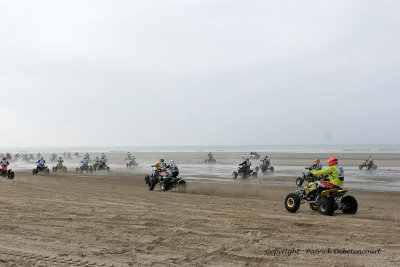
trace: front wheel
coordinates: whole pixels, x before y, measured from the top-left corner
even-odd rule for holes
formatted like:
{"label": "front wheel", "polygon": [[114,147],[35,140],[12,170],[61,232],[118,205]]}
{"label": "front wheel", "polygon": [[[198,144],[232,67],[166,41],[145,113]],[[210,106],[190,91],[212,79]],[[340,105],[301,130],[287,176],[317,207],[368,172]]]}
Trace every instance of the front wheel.
{"label": "front wheel", "polygon": [[149,175],[146,175],[145,178],[145,183],[148,184],[150,179]]}
{"label": "front wheel", "polygon": [[232,176],[235,180],[237,178],[238,174],[237,172],[233,172]]}
{"label": "front wheel", "polygon": [[294,213],[299,209],[300,205],[300,197],[295,193],[292,193],[288,194],[285,200],[285,207],[288,212]]}
{"label": "front wheel", "polygon": [[274,172],[274,167],[271,166],[270,168],[270,172]]}
{"label": "front wheel", "polygon": [[342,212],[345,214],[354,214],[357,212],[358,208],[358,204],[356,200],[353,196],[346,196],[342,199],[341,204],[343,205]]}
{"label": "front wheel", "polygon": [[332,216],[334,212],[334,201],[332,198],[328,197],[322,197],[318,205],[318,209],[321,214],[326,215]]}
{"label": "front wheel", "polygon": [[256,178],[257,176],[257,172],[253,172],[252,175],[252,177]]}
{"label": "front wheel", "polygon": [[168,191],[168,185],[165,181],[161,181],[160,183],[160,187],[161,191]]}
{"label": "front wheel", "polygon": [[303,181],[304,181],[302,177],[298,177],[296,180],[296,185],[299,187],[301,187],[303,183]]}
{"label": "front wheel", "polygon": [[14,179],[14,172],[10,172],[8,175],[8,179]]}
{"label": "front wheel", "polygon": [[148,186],[148,188],[151,192],[153,190],[156,184],[155,178],[153,176],[149,181]]}
{"label": "front wheel", "polygon": [[363,166],[361,165],[359,165],[359,170],[362,170]]}

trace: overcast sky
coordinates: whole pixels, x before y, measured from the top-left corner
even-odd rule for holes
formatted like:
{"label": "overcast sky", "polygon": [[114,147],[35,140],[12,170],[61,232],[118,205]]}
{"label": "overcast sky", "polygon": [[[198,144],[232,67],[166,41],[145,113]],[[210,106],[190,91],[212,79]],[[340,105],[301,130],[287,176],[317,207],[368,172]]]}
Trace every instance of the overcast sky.
{"label": "overcast sky", "polygon": [[0,0],[0,97],[2,113],[1,147],[30,146],[95,146],[176,145],[332,144],[399,143],[400,85],[400,1],[191,1],[187,0],[153,1],[30,1]]}

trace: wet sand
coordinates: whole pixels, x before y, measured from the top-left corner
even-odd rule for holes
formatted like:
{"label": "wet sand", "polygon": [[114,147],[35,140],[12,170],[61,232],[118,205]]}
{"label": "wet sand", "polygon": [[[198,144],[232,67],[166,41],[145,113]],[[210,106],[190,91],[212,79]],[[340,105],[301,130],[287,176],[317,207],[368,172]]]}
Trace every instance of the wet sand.
{"label": "wet sand", "polygon": [[[295,191],[296,187],[262,186],[250,183],[206,184],[188,180],[188,190],[183,194],[175,191],[161,192],[158,188],[150,193],[143,181],[144,171],[116,171],[106,174],[78,175],[74,173],[33,176],[29,171],[16,173],[15,181],[0,179],[0,265],[13,266],[49,265],[58,266],[112,265],[117,266],[144,265],[167,266],[209,265],[238,266],[252,265],[272,266],[301,265],[348,266],[397,266],[400,261],[400,246],[398,234],[400,230],[400,194],[396,192],[384,193],[354,190],[351,194],[359,201],[359,212],[354,215],[345,215],[339,212],[332,216],[323,216],[304,205],[293,215],[284,209],[284,199],[287,193]],[[354,250],[352,254],[334,254],[335,249],[341,249]],[[360,250],[374,254],[354,254]]]}

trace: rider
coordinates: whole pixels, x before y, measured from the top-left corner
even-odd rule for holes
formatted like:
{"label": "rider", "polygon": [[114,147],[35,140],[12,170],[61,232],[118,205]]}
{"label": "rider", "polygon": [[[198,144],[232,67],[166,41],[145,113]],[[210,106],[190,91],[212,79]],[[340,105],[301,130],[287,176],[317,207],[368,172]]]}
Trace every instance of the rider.
{"label": "rider", "polygon": [[240,164],[238,164],[242,167],[241,169],[243,173],[246,173],[248,169],[249,171],[251,164],[251,163],[248,157],[247,159],[246,157],[245,161]]}
{"label": "rider", "polygon": [[364,161],[368,164],[372,164],[371,165],[373,164],[373,160],[370,154],[369,157]]}
{"label": "rider", "polygon": [[62,166],[64,161],[61,156],[60,156],[57,162],[58,164],[58,165]]}
{"label": "rider", "polygon": [[213,156],[212,152],[209,152],[208,154],[208,158],[211,159],[213,158]]}
{"label": "rider", "polygon": [[265,164],[267,166],[271,165],[270,164],[270,160],[268,156],[267,154],[263,160],[263,164]]}
{"label": "rider", "polygon": [[174,160],[170,160],[170,162],[168,166],[166,166],[166,168],[168,171],[167,177],[171,177],[175,178],[179,175],[179,171],[178,167],[174,162]]}
{"label": "rider", "polygon": [[89,161],[85,156],[84,158],[81,162],[83,166],[87,167],[89,162]]}
{"label": "rider", "polygon": [[45,164],[46,162],[42,156],[37,162],[38,166],[37,164],[37,168],[41,168],[45,167]]}
{"label": "rider", "polygon": [[131,154],[129,151],[127,154],[127,159],[130,160],[132,155]]}
{"label": "rider", "polygon": [[1,162],[1,164],[2,170],[8,171],[7,170],[7,166],[8,168],[9,163],[6,157],[4,155],[3,158]]}
{"label": "rider", "polygon": [[156,167],[156,168],[161,170],[165,170],[166,166],[166,163],[165,163],[163,158],[162,158],[159,160],[161,161],[151,166],[152,167]]}
{"label": "rider", "polygon": [[310,166],[310,169],[313,170],[317,170],[317,171],[322,169],[322,163],[321,165],[320,160],[318,157],[313,164],[313,165]]}
{"label": "rider", "polygon": [[343,167],[341,170],[338,164],[338,160],[336,157],[332,157],[328,160],[329,166],[327,169],[315,171],[311,171],[313,175],[321,175],[328,174],[330,182],[337,186],[342,186],[344,183],[344,176]]}

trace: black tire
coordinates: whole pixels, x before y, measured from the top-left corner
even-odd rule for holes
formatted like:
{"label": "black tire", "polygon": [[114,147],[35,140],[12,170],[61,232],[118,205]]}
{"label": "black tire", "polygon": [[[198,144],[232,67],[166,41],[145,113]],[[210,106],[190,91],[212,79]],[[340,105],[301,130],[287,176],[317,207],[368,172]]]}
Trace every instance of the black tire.
{"label": "black tire", "polygon": [[129,164],[127,163],[126,162],[126,167],[129,168]]}
{"label": "black tire", "polygon": [[178,183],[178,187],[179,191],[183,191],[182,192],[186,191],[187,185],[185,181],[184,180],[180,180]]}
{"label": "black tire", "polygon": [[232,175],[233,178],[236,179],[238,175],[238,174],[235,170]]}
{"label": "black tire", "polygon": [[312,210],[314,211],[318,211],[318,204],[312,203],[309,204],[309,205]]}
{"label": "black tire", "polygon": [[33,169],[32,172],[33,175],[36,175],[37,174],[36,169]]}
{"label": "black tire", "polygon": [[109,172],[110,172],[110,168],[108,167],[106,167],[106,171]]}
{"label": "black tire", "polygon": [[362,170],[363,166],[361,165],[359,165],[359,170]]}
{"label": "black tire", "polygon": [[8,179],[14,179],[14,172],[10,172],[8,175]]}
{"label": "black tire", "polygon": [[145,183],[148,184],[150,179],[149,175],[146,175],[145,178]]}
{"label": "black tire", "polygon": [[79,168],[77,166],[76,171],[77,172],[79,172]]}
{"label": "black tire", "polygon": [[47,167],[44,171],[45,174],[49,174],[50,172],[50,171]]}
{"label": "black tire", "polygon": [[253,172],[251,176],[255,178],[257,177],[257,172]]}
{"label": "black tire", "polygon": [[353,196],[346,196],[342,199],[341,203],[343,206],[342,212],[345,214],[354,214],[357,212],[358,208],[358,204],[356,200]]}
{"label": "black tire", "polygon": [[160,187],[161,191],[168,191],[169,188],[167,187],[169,187],[167,183],[165,181],[161,181],[160,183]]}
{"label": "black tire", "polygon": [[153,190],[156,184],[155,178],[154,177],[150,177],[152,178],[150,179],[148,184],[148,188],[151,192]]}
{"label": "black tire", "polygon": [[374,165],[373,168],[375,171],[377,169],[377,165]]}
{"label": "black tire", "polygon": [[287,211],[293,213],[297,212],[300,206],[300,197],[295,193],[289,193],[285,199],[285,207]]}
{"label": "black tire", "polygon": [[318,204],[318,210],[321,214],[331,216],[333,215],[335,209],[334,206],[334,201],[332,198],[328,197],[322,197]]}
{"label": "black tire", "polygon": [[301,187],[304,181],[305,180],[301,177],[298,177],[296,180],[296,185],[299,187]]}
{"label": "black tire", "polygon": [[270,168],[270,172],[274,172],[274,167],[271,166]]}

